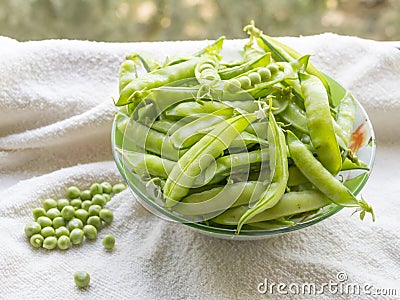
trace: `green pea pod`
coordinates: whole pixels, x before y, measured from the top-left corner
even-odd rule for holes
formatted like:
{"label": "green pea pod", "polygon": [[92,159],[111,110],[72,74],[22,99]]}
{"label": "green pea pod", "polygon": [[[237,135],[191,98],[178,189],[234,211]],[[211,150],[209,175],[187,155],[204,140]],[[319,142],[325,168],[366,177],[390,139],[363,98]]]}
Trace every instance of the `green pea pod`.
{"label": "green pea pod", "polygon": [[279,219],[277,220],[265,221],[252,223],[244,225],[243,229],[260,230],[273,230],[280,229],[286,227],[294,226],[296,223],[292,221],[288,220],[283,220]]}
{"label": "green pea pod", "polygon": [[[307,123],[307,117],[305,112],[294,102],[290,102],[284,111],[281,112],[280,115],[285,122],[292,126],[296,129],[305,134],[309,134]],[[344,143],[344,135],[342,128],[335,122],[332,117],[332,123],[335,133],[338,144],[341,149],[347,149],[346,141]]]}
{"label": "green pea pod", "polygon": [[147,97],[147,100],[152,102],[155,106],[159,114],[160,114],[170,107],[181,102],[195,99],[198,92],[198,87],[178,87],[165,86],[153,89],[152,89]]}
{"label": "green pea pod", "polygon": [[173,147],[171,142],[169,141],[169,137],[162,133],[155,130],[149,128],[142,124],[131,119],[125,131],[123,144],[124,150],[131,150],[137,148],[145,150],[151,152],[160,156],[171,160],[176,161],[185,153],[185,150],[178,150]]}
{"label": "green pea pod", "polygon": [[[284,70],[279,70],[274,74],[272,75],[270,79],[264,82],[257,84],[253,87],[245,91],[254,98],[257,99],[268,96],[272,92],[274,92],[274,88],[270,89],[275,85],[284,81],[289,82],[298,80],[298,72],[303,68],[305,63],[307,63],[307,56],[305,56],[300,58],[300,60],[293,61],[290,63],[281,63],[281,68]],[[297,86],[294,84],[291,85],[295,88]]]}
{"label": "green pea pod", "polygon": [[262,146],[268,147],[269,143],[265,140],[258,137],[246,131],[244,131],[238,136],[233,140],[229,147],[230,149],[235,148],[241,148],[257,144],[259,144]]}
{"label": "green pea pod", "polygon": [[165,134],[171,135],[178,130],[183,126],[184,126],[188,123],[186,119],[182,119],[178,121],[173,121],[168,119],[164,119],[162,120],[158,120],[154,121],[151,125],[151,128]]}
{"label": "green pea pod", "polygon": [[[284,61],[289,62],[296,59],[300,58],[302,55],[292,48],[285,44],[269,36],[264,34],[261,30],[255,27],[254,20],[249,25],[245,26],[244,30],[250,35],[250,38],[254,38],[255,36],[258,46],[267,52],[271,52],[274,60],[279,61]],[[319,78],[323,84],[329,96],[331,93],[331,89],[329,84],[327,80],[323,74],[309,61],[306,68],[306,72]]]}
{"label": "green pea pod", "polygon": [[340,149],[348,149],[349,140],[347,138],[346,134],[341,126],[337,123],[333,117],[331,117],[333,127],[336,137],[338,144]]}
{"label": "green pea pod", "polygon": [[[261,35],[257,40],[260,47],[267,45],[266,51],[269,50],[273,53],[273,58],[277,60],[288,61],[301,57],[301,54],[296,51],[288,46],[276,40],[271,37],[265,35]],[[329,84],[325,76],[309,61],[305,69],[308,74],[315,76],[320,79],[325,88],[327,93],[329,97],[330,104],[335,105],[331,100],[330,93],[331,95],[331,89]]]}
{"label": "green pea pod", "polygon": [[170,137],[170,139],[173,144],[175,148],[179,149],[188,148],[194,144],[203,137],[206,133],[200,131],[205,128],[217,124],[233,115],[233,108],[228,107],[221,110],[218,110],[206,115],[199,118],[181,127],[174,132]]}
{"label": "green pea pod", "polygon": [[287,184],[289,187],[301,185],[309,182],[308,180],[300,171],[296,166],[290,166],[288,170],[289,172],[289,176]]}
{"label": "green pea pod", "polygon": [[353,132],[353,128],[355,119],[356,109],[356,103],[351,93],[348,93],[342,100],[339,105],[336,123],[342,129],[343,135],[343,139],[347,147],[349,144],[350,138]]}
{"label": "green pea pod", "polygon": [[291,157],[298,168],[309,181],[327,197],[333,202],[338,205],[348,207],[356,207],[360,212],[360,217],[363,218],[366,212],[371,213],[373,220],[375,219],[372,207],[367,204],[364,200],[357,200],[348,188],[347,188],[326,169],[313,155],[301,141],[291,132],[287,130],[287,141]]}
{"label": "green pea pod", "polygon": [[[219,99],[223,100],[223,92],[218,90],[212,90],[209,95],[204,95],[203,100],[197,100],[198,104],[193,104],[195,105],[181,103],[190,100],[196,100],[199,93],[200,86],[185,87],[181,87],[163,86],[163,87],[152,89],[146,99],[154,103],[156,108],[159,113],[163,112],[172,106],[180,103],[182,110],[175,116],[180,117],[184,117],[190,115],[193,109],[197,110],[193,114],[205,113],[209,113],[222,108],[231,107],[236,108],[236,106],[229,103],[231,101],[224,101],[220,102],[212,99]],[[251,112],[258,107],[253,98],[248,95],[247,96],[234,99],[242,101],[242,106],[238,107],[250,112]],[[219,104],[207,104],[208,111],[205,111],[201,104],[207,102],[204,100],[210,100],[213,102]],[[171,108],[169,114],[174,117],[174,109]],[[225,104],[225,107],[221,104]]]}
{"label": "green pea pod", "polygon": [[241,100],[237,101],[222,101],[222,103],[228,106],[234,108],[238,110],[242,110],[250,113],[253,112],[257,111],[259,108],[259,106],[256,101],[252,100]]}
{"label": "green pea pod", "polygon": [[174,107],[165,112],[168,117],[184,117],[194,115],[214,113],[218,111],[226,113],[223,109],[227,108],[227,105],[217,101],[192,101],[180,103]]}
{"label": "green pea pod", "polygon": [[[209,186],[222,180],[230,174],[236,174],[247,168],[248,172],[255,168],[251,167],[256,164],[260,164],[268,160],[268,152],[264,150],[263,151],[258,150],[247,153],[240,153],[222,157],[216,160],[216,168],[207,167],[206,171],[201,174],[204,176],[197,176],[193,185],[194,187]],[[124,163],[132,168],[133,172],[139,175],[144,181],[154,177],[162,179],[166,179],[171,172],[176,162],[152,154],[140,152],[125,150],[116,147],[115,150],[121,154]],[[243,157],[247,154],[247,159]]]}
{"label": "green pea pod", "polygon": [[284,111],[280,114],[284,121],[291,125],[295,128],[303,133],[309,134],[307,133],[309,133],[307,125],[307,118],[304,111],[299,108],[294,102],[290,101],[288,105]]}
{"label": "green pea pod", "polygon": [[[274,59],[278,61],[287,61],[289,62],[293,60],[301,57],[302,55],[290,47],[267,35],[261,34],[257,39],[258,45],[266,51],[271,51]],[[323,74],[309,61],[306,68],[306,72],[319,78],[323,84],[329,96],[330,94],[330,86],[327,80]]]}
{"label": "green pea pod", "polygon": [[307,126],[312,143],[316,151],[318,158],[328,171],[329,170],[332,174],[336,174],[341,168],[342,160],[338,143],[333,126],[330,111],[328,96],[319,78],[312,75],[300,74],[301,85],[304,98],[304,102],[307,119]]}
{"label": "green pea pod", "polygon": [[166,85],[179,80],[195,77],[194,70],[200,60],[200,56],[206,53],[220,53],[225,37],[221,37],[212,44],[197,52],[194,57],[190,59],[177,64],[169,65],[163,68],[156,69],[129,83],[120,93],[120,95],[116,105],[121,106],[129,104],[131,105],[130,110],[134,111],[135,106],[149,94],[146,91]]}
{"label": "green pea pod", "polygon": [[173,207],[174,211],[187,216],[203,216],[203,219],[208,219],[211,213],[213,218],[217,212],[223,211],[230,207],[234,207],[247,204],[250,202],[257,200],[264,190],[265,188],[265,184],[261,182],[240,182],[232,184],[228,184],[222,187],[217,187],[200,193],[192,194],[182,199],[180,203]]}
{"label": "green pea pod", "polygon": [[120,65],[119,74],[119,91],[121,92],[125,86],[132,82],[132,81],[137,79],[137,71],[135,62],[131,60],[126,60]]}
{"label": "green pea pod", "polygon": [[216,40],[216,41],[202,49],[194,54],[194,56],[199,57],[207,53],[218,53],[222,50],[224,39],[225,41],[225,36],[221,36],[221,37]]}
{"label": "green pea pod", "polygon": [[133,61],[137,64],[141,64],[146,71],[148,73],[160,68],[161,66],[160,62],[158,61],[153,57],[147,53],[139,53],[135,52],[130,55],[126,58]]}
{"label": "green pea pod", "polygon": [[116,121],[118,131],[120,131],[123,135],[129,122],[129,117],[118,111]]}
{"label": "green pea pod", "polygon": [[[331,204],[330,200],[317,190],[306,190],[304,191],[294,192],[290,192],[283,195],[275,206],[264,211],[248,220],[248,224],[278,219],[284,217],[319,209],[327,205]],[[224,225],[238,225],[239,221],[248,210],[248,206],[239,206],[227,210],[213,219],[212,220],[213,222]]]}
{"label": "green pea pod", "polygon": [[337,107],[348,92],[345,88],[332,78],[328,75],[326,73],[320,72],[323,74],[327,81],[329,85],[330,89],[329,99],[331,106],[332,107],[336,108]]}
{"label": "green pea pod", "polygon": [[271,55],[270,53],[266,53],[249,61],[241,65],[230,68],[227,68],[220,71],[219,72],[221,79],[226,80],[236,77],[246,72],[259,67],[264,67],[270,64],[271,60]]}
{"label": "green pea pod", "polygon": [[169,174],[173,168],[176,162],[164,159],[156,155],[131,151],[123,150],[116,148],[117,151],[121,153],[124,162],[126,162],[133,170],[133,171],[144,179],[149,178],[149,175],[154,177],[167,178]]}
{"label": "green pea pod", "polygon": [[[252,46],[255,43],[252,41],[250,41],[250,43],[244,46],[243,56],[245,60],[246,61],[250,61],[265,55],[265,52],[259,49],[257,49]],[[266,53],[269,54],[270,56],[270,53]]]}
{"label": "green pea pod", "polygon": [[285,192],[289,175],[288,169],[287,150],[285,139],[285,137],[281,129],[276,122],[273,114],[270,111],[268,118],[269,120],[268,135],[270,163],[271,175],[272,173],[271,181],[265,192],[257,203],[243,214],[238,223],[237,229],[237,233],[239,233],[242,226],[255,216],[263,211],[276,205]]}
{"label": "green pea pod", "polygon": [[250,123],[254,122],[257,118],[257,114],[245,114],[236,116],[218,124],[215,128],[189,149],[179,160],[173,169],[168,178],[164,188],[164,196],[166,199],[165,207],[172,207],[188,193],[190,187],[192,186],[196,176],[200,175],[202,168],[208,167],[215,158],[221,155],[224,150],[228,148],[234,138],[247,128]]}
{"label": "green pea pod", "polygon": [[204,175],[205,178],[212,178],[216,176],[221,176],[225,177],[236,171],[243,172],[250,172],[251,165],[258,164],[265,164],[269,159],[269,152],[267,148],[262,150],[257,150],[246,152],[240,153],[236,153],[229,155],[223,156],[217,159],[215,165],[211,165],[205,170]]}
{"label": "green pea pod", "polygon": [[256,123],[252,123],[247,129],[246,127],[246,131],[255,136],[261,139],[266,140],[267,138],[268,127],[268,123],[266,122],[260,122]]}
{"label": "green pea pod", "polygon": [[358,159],[357,163],[352,161],[348,158],[346,157],[343,162],[341,171],[352,170],[370,170],[370,169],[367,164],[359,160]]}
{"label": "green pea pod", "polygon": [[[242,148],[244,149],[248,147],[246,146],[252,145],[259,144],[263,146],[268,146],[268,141],[250,133],[246,131],[240,133],[231,143],[229,147],[231,149],[238,148]],[[191,142],[197,142],[198,137],[202,134],[204,135],[208,133],[214,129],[216,125],[201,129],[200,128],[197,132],[198,136],[195,136],[192,137]]]}
{"label": "green pea pod", "polygon": [[198,58],[192,58],[192,59],[181,63],[163,68],[157,69],[149,73],[147,73],[135,80],[131,82],[121,91],[120,96],[116,104],[118,106],[122,106],[131,103],[138,103],[143,99],[144,95],[147,96],[147,93],[144,92],[154,88],[160,87],[168,84],[175,81],[194,77],[194,70],[200,59]]}

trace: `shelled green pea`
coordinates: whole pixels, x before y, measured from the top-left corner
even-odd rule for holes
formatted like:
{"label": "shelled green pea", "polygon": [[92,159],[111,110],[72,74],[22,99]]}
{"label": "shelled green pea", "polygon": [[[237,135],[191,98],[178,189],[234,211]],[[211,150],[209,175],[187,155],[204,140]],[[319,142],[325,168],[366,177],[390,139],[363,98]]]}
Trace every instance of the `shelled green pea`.
{"label": "shelled green pea", "polygon": [[70,203],[71,202],[67,199],[58,199],[57,202],[57,207],[60,212],[64,207],[69,205]]}
{"label": "shelled green pea", "polygon": [[50,237],[46,237],[43,242],[43,248],[48,249],[46,250],[51,250],[55,248],[56,248],[57,244],[57,238],[54,236],[48,236]]}
{"label": "shelled green pea", "polygon": [[103,193],[103,189],[101,185],[99,183],[95,183],[93,184],[92,184],[90,188],[90,192],[92,197],[97,194],[101,194]]}
{"label": "shelled green pea", "polygon": [[30,239],[30,243],[33,247],[38,248],[42,247],[43,241],[44,241],[44,237],[40,234],[35,234],[33,235],[32,235]]}
{"label": "shelled green pea", "polygon": [[42,228],[42,226],[37,222],[31,222],[26,225],[24,230],[27,237],[30,237],[40,232]]}
{"label": "shelled green pea", "polygon": [[53,208],[49,209],[46,213],[46,216],[51,219],[52,219],[52,220],[61,215],[60,210],[59,212],[58,208]]}
{"label": "shelled green pea", "polygon": [[106,204],[106,199],[102,196],[103,195],[97,194],[93,196],[92,200],[92,204],[94,205],[98,205],[102,207]]}
{"label": "shelled green pea", "polygon": [[81,288],[85,288],[89,285],[90,281],[90,276],[87,272],[83,271],[79,271],[74,274],[74,280],[77,287]]}
{"label": "shelled green pea", "polygon": [[57,241],[57,245],[59,249],[64,250],[68,249],[70,245],[70,238],[68,236],[64,235],[63,235],[59,237]]}
{"label": "shelled green pea", "polygon": [[44,208],[35,208],[34,210],[33,208],[32,214],[34,218],[35,222],[39,217],[43,216],[46,216],[46,212]]}
{"label": "shelled green pea", "polygon": [[70,220],[74,217],[75,213],[75,211],[74,207],[70,206],[67,206],[63,208],[61,212],[61,216],[66,220]]}
{"label": "shelled green pea", "polygon": [[75,186],[72,186],[67,189],[66,194],[69,199],[75,199],[79,197],[81,193],[79,188]]}
{"label": "shelled green pea", "polygon": [[75,198],[77,199],[73,199],[70,201],[70,205],[73,207],[75,208],[73,209],[77,209],[81,208],[82,202],[83,201],[79,198]]}
{"label": "shelled green pea", "polygon": [[70,233],[70,234],[69,238],[72,244],[77,245],[82,243],[84,237],[84,233],[82,229],[78,228],[74,228]]}
{"label": "shelled green pea", "polygon": [[68,227],[70,230],[77,229],[82,229],[83,227],[83,223],[80,219],[76,218],[71,219],[68,223]]}
{"label": "shelled green pea", "polygon": [[84,200],[82,203],[81,208],[87,211],[89,210],[90,206],[92,206],[92,201],[90,200]]}
{"label": "shelled green pea", "polygon": [[103,182],[99,185],[101,185],[103,192],[104,193],[108,194],[112,193],[112,187],[111,183],[107,182]]}
{"label": "shelled green pea", "polygon": [[92,198],[92,196],[90,190],[85,190],[81,192],[81,197],[80,195],[81,200],[85,201],[86,200],[91,200]]}
{"label": "shelled green pea", "polygon": [[41,232],[40,232],[43,237],[46,238],[50,236],[54,236],[55,235],[55,231],[53,227],[46,227],[42,229]]}
{"label": "shelled green pea", "polygon": [[62,226],[58,228],[55,231],[56,238],[57,237],[59,238],[64,235],[66,236],[69,236],[70,232],[65,226]]}
{"label": "shelled green pea", "polygon": [[96,227],[93,226],[88,224],[83,227],[83,231],[86,238],[90,240],[95,240],[97,237],[97,231]]}
{"label": "shelled green pea", "polygon": [[121,192],[126,189],[126,185],[122,183],[118,183],[114,185],[112,189],[114,194],[117,194]]}
{"label": "shelled green pea", "polygon": [[66,225],[66,222],[64,218],[60,216],[55,218],[54,218],[52,222],[52,225],[54,229],[57,229],[58,228]]}
{"label": "shelled green pea", "polygon": [[89,216],[98,216],[102,208],[100,205],[92,205],[91,207],[90,205],[88,212]]}
{"label": "shelled green pea", "polygon": [[110,224],[113,220],[114,216],[112,211],[106,208],[100,209],[99,216],[105,223]]}
{"label": "shelled green pea", "polygon": [[109,250],[113,249],[115,245],[115,240],[114,236],[113,236],[110,234],[106,234],[103,238],[102,243],[104,247],[105,248]]}
{"label": "shelled green pea", "polygon": [[52,208],[57,208],[57,201],[53,199],[49,198],[49,199],[44,200],[43,205],[44,209],[47,211]]}
{"label": "shelled green pea", "polygon": [[88,226],[89,225],[93,225],[98,230],[100,230],[102,227],[102,222],[100,218],[101,217],[95,216],[90,216],[87,221]]}

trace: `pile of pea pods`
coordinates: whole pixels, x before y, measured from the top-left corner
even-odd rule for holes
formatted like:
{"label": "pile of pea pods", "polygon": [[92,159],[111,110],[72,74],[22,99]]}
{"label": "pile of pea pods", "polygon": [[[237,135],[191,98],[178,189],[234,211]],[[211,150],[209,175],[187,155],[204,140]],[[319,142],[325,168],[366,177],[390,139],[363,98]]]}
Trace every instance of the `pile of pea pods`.
{"label": "pile of pea pods", "polygon": [[[368,212],[374,219],[373,209],[363,200],[358,200],[337,176],[340,171],[358,169],[364,170],[369,168],[357,157],[356,149],[349,147],[356,113],[356,102],[349,91],[341,98],[332,97],[328,80],[309,60],[310,55],[302,55],[288,46],[264,34],[252,23],[243,29],[249,34],[249,39],[242,49],[238,49],[241,55],[240,59],[227,61],[222,57],[224,36],[190,57],[171,57],[161,62],[143,53],[135,53],[128,55],[120,67],[119,82],[120,95],[116,105],[120,107],[116,120],[116,128],[123,137],[123,145],[116,146],[126,168],[149,185],[155,185],[158,189],[157,203],[165,209],[194,222],[201,222],[217,227],[255,230],[292,226],[303,216],[318,212],[322,208],[331,204],[356,208],[362,220]],[[137,76],[138,65],[147,72]]]}

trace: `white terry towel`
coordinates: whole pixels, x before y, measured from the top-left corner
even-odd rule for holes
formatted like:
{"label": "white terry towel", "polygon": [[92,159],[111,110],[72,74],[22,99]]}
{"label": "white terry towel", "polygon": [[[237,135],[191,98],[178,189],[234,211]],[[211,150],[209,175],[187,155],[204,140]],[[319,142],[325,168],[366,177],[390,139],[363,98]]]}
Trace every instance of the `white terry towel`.
{"label": "white terry towel", "polygon": [[[352,91],[369,113],[376,131],[378,146],[376,167],[363,195],[375,208],[377,220],[374,224],[368,220],[361,222],[348,210],[344,210],[324,222],[300,231],[266,240],[240,242],[232,240],[220,240],[204,236],[181,225],[161,220],[144,210],[128,190],[111,199],[110,205],[116,216],[111,226],[102,230],[99,237],[110,232],[117,237],[116,249],[110,254],[102,249],[100,240],[64,251],[32,250],[23,233],[23,226],[31,220],[31,210],[47,197],[61,197],[66,186],[76,184],[84,188],[94,181],[110,180],[114,182],[121,180],[112,159],[109,140],[111,123],[115,109],[111,99],[117,97],[118,66],[127,53],[146,50],[160,58],[179,53],[190,53],[204,46],[207,42],[128,43],[124,44],[75,41],[46,41],[21,43],[7,38],[0,39],[0,188],[0,209],[0,299],[246,299],[281,298],[276,288],[273,294],[260,294],[256,288],[267,278],[268,282],[300,285],[312,282],[318,287],[331,281],[338,282],[337,273],[349,277],[345,283],[360,284],[361,296],[333,294],[325,290],[325,296],[296,295],[301,299],[319,298],[334,299],[350,298],[375,299],[371,294],[379,288],[396,289],[400,296],[400,225],[399,184],[400,172],[399,151],[400,75],[400,52],[383,43],[329,34],[316,36],[282,39],[302,52],[314,54],[313,62]],[[74,287],[73,273],[80,269],[88,271],[92,278],[89,290],[79,291]],[[236,48],[243,41],[226,41],[227,48]],[[287,289],[287,298],[295,298],[295,294]]]}

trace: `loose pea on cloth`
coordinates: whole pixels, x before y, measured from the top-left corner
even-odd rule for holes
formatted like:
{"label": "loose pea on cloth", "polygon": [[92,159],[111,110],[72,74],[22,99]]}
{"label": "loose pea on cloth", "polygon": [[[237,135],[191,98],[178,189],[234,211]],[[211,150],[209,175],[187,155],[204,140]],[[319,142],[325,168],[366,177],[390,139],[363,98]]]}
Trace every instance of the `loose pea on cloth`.
{"label": "loose pea on cloth", "polygon": [[[115,110],[111,99],[117,97],[118,68],[125,55],[133,51],[147,51],[162,59],[167,55],[191,53],[206,45],[207,41],[189,42],[136,43],[99,43],[83,41],[54,40],[33,42],[20,42],[3,37],[0,41],[0,299],[250,299],[281,298],[279,291],[293,299],[298,292],[298,298],[357,299],[375,299],[370,294],[377,292],[400,294],[400,141],[400,51],[385,43],[329,34],[315,36],[281,39],[302,52],[314,54],[312,61],[322,70],[331,75],[352,91],[369,113],[376,131],[378,147],[375,169],[362,195],[375,207],[377,220],[374,224],[368,219],[362,222],[347,209],[320,223],[303,230],[265,240],[249,241],[221,240],[205,236],[182,225],[159,219],[142,208],[130,191],[126,190],[112,199],[109,205],[116,215],[111,226],[102,230],[99,237],[111,232],[116,238],[116,248],[111,252],[104,251],[100,240],[64,251],[49,251],[32,249],[23,232],[24,225],[32,219],[31,210],[47,197],[62,197],[66,186],[74,184],[84,188],[94,181],[122,181],[112,159],[110,141],[110,129]],[[312,282],[318,290],[330,283],[359,284],[361,295],[342,295],[333,287],[320,296],[301,295],[301,286]],[[73,275],[78,269],[91,273],[90,289],[79,290],[74,287]],[[226,49],[235,49],[244,43],[240,41],[226,41]],[[274,283],[287,285],[279,290],[275,287],[261,294]]]}

